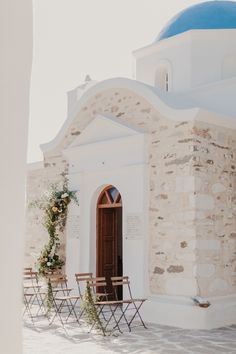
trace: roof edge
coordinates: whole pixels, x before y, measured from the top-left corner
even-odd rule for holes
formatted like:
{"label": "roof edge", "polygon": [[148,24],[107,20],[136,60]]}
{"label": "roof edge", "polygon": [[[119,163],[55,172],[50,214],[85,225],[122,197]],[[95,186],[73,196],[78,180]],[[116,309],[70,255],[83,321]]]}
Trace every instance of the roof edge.
{"label": "roof edge", "polygon": [[44,144],[41,144],[40,147],[43,153],[45,153],[56,148],[64,137],[65,133],[64,132],[68,129],[72,122],[74,118],[82,107],[86,102],[88,100],[99,92],[107,90],[111,88],[125,88],[130,90],[146,99],[148,102],[164,116],[168,119],[176,121],[192,120],[195,117],[199,110],[197,107],[189,109],[178,109],[172,108],[162,101],[159,96],[155,93],[152,87],[140,82],[131,79],[125,78],[113,78],[106,80],[102,81],[96,84],[86,91],[81,97],[77,103],[74,109],[65,121],[55,138],[49,142]]}

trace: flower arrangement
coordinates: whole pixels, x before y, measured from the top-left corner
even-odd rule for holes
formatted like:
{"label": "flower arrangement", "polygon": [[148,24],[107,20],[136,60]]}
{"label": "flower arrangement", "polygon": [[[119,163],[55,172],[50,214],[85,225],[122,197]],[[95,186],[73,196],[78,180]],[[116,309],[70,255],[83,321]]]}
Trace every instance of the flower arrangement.
{"label": "flower arrangement", "polygon": [[[37,200],[30,204],[30,207],[37,207],[43,211],[43,224],[47,230],[49,237],[48,243],[43,247],[37,260],[37,266],[39,275],[46,277],[62,268],[65,263],[64,259],[61,258],[58,253],[60,248],[60,240],[59,235],[63,233],[66,225],[68,206],[72,200],[78,205],[78,200],[75,191],[69,191],[67,187],[67,181],[64,181],[63,187],[61,190],[57,184],[52,184],[49,189],[41,199]],[[51,295],[50,278],[48,281],[48,290],[47,309],[51,306],[50,302],[52,297]]]}

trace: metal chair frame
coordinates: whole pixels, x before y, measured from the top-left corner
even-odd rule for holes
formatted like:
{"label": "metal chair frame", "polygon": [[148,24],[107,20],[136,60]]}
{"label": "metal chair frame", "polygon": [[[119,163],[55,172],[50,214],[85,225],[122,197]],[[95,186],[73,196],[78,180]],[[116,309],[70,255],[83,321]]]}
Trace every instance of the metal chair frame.
{"label": "metal chair frame", "polygon": [[[131,289],[129,278],[128,276],[120,276],[116,277],[111,277],[112,284],[114,291],[115,297],[118,301],[118,292],[117,290],[118,286],[122,286],[124,290],[125,286],[128,288],[129,298],[124,300],[122,300],[122,302],[125,306],[123,310],[123,316],[127,325],[128,325],[129,331],[131,331],[131,325],[135,318],[138,317],[140,321],[142,326],[145,328],[147,328],[142,318],[140,313],[140,309],[143,304],[146,300],[147,299],[141,298],[133,298],[132,294]],[[132,319],[127,319],[126,312],[129,310],[134,310],[134,312],[131,318]],[[120,320],[120,322],[122,318],[121,316]]]}
{"label": "metal chair frame", "polygon": [[[41,290],[41,285],[39,285],[38,277],[38,273],[36,272],[30,271],[26,270],[28,271],[24,271],[23,280],[24,280],[23,287],[23,298],[25,307],[23,311],[23,318],[26,313],[27,313],[33,323],[34,323],[34,318],[38,316],[39,316],[40,311],[43,315],[45,314],[44,303],[44,299],[46,295],[46,293]],[[33,310],[32,309],[35,304],[38,308],[36,314],[33,314]]]}
{"label": "metal chair frame", "polygon": [[[67,279],[66,275],[62,275],[58,274],[60,275],[55,275],[49,276],[49,280],[52,286],[54,311],[55,312],[51,319],[49,323],[51,326],[57,316],[63,326],[63,328],[72,314],[79,325],[79,319],[77,315],[75,310],[77,302],[81,298],[80,295],[71,295],[72,288],[68,288]],[[65,321],[63,318],[63,314],[67,314]],[[67,311],[63,311],[64,308]]]}
{"label": "metal chair frame", "polygon": [[[108,298],[110,294],[106,291],[107,285],[105,277],[95,277],[97,278],[92,278],[87,282],[87,286],[93,289],[93,293],[96,299],[98,295],[98,299],[93,302],[96,307],[98,316],[103,324],[104,322],[104,326],[103,328],[104,332],[108,331],[109,325],[113,326],[112,327],[109,333],[113,333],[117,329],[121,333],[122,333],[121,329],[119,325],[122,317],[124,317],[123,306],[123,301],[119,300],[109,300]],[[95,323],[93,323],[89,331],[91,332],[95,325]],[[102,288],[102,292],[96,290],[99,288]],[[122,313],[118,313],[118,309],[120,312]],[[113,319],[113,324],[111,323]],[[127,324],[128,326],[128,321]]]}

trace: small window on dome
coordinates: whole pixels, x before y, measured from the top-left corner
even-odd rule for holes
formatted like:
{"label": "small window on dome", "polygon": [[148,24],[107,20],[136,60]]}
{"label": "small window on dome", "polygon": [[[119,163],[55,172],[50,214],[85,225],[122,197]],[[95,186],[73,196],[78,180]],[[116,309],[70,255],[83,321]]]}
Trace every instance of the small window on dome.
{"label": "small window on dome", "polygon": [[168,92],[169,90],[169,75],[167,72],[165,75],[165,91]]}
{"label": "small window on dome", "polygon": [[155,86],[161,89],[166,92],[170,92],[170,84],[171,72],[170,65],[164,64],[160,64],[162,65],[159,65],[156,71],[155,82]]}

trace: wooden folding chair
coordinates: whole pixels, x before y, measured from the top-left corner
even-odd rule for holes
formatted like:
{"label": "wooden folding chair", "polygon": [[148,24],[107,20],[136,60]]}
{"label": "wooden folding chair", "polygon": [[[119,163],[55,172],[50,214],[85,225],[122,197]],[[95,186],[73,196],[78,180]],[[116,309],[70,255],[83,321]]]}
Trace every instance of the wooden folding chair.
{"label": "wooden folding chair", "polygon": [[[123,295],[124,293],[124,288],[125,286],[128,290],[129,298],[127,299],[123,299],[122,302],[124,305],[123,311],[123,315],[120,319],[121,322],[123,316],[124,320],[128,326],[130,332],[131,330],[131,325],[135,318],[138,317],[140,321],[142,326],[145,328],[147,328],[142,318],[140,313],[140,309],[143,304],[146,300],[147,299],[141,298],[133,298],[130,285],[129,277],[127,276],[120,276],[118,277],[111,277],[112,285],[114,289],[115,298],[118,300],[118,287],[121,286],[123,287]],[[128,310],[133,310],[133,314],[129,320],[126,314]]]}
{"label": "wooden folding chair", "polygon": [[[78,324],[79,323],[79,319],[77,315],[75,310],[77,302],[81,298],[80,295],[72,295],[70,294],[73,289],[68,287],[67,276],[59,274],[55,275],[49,276],[49,281],[52,288],[54,309],[55,313],[50,322],[50,326],[54,321],[57,316],[58,316],[61,323],[63,327],[68,320],[72,314]],[[63,316],[66,315],[66,318]]]}
{"label": "wooden folding chair", "polygon": [[[94,304],[97,310],[97,315],[101,322],[102,326],[102,330],[104,335],[108,330],[111,334],[116,329],[122,333],[119,324],[120,318],[124,316],[122,306],[123,302],[119,300],[115,300],[113,301],[108,299],[111,294],[107,292],[107,285],[105,277],[96,277],[91,279],[87,281],[87,285],[92,291],[94,299]],[[90,329],[91,331],[97,323],[93,323]],[[108,329],[110,325],[111,329]]]}

